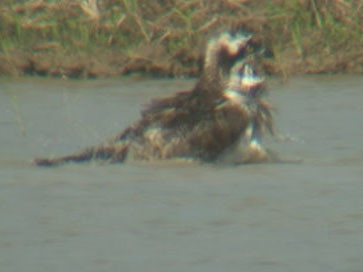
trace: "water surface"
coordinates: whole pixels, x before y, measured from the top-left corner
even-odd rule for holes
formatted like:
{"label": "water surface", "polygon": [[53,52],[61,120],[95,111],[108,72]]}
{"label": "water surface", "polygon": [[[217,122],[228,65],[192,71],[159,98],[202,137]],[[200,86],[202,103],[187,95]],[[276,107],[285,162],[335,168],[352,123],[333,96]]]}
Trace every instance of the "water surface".
{"label": "water surface", "polygon": [[149,99],[191,87],[194,80],[111,80],[69,81],[49,79],[0,79],[0,271],[150,271],[154,272],[211,271],[333,271],[363,271],[363,121],[363,77],[337,76],[296,77],[283,85],[272,81],[270,99],[277,106],[276,119],[280,133],[293,139],[282,143],[267,138],[266,144],[284,156],[303,158],[302,164],[269,164],[236,166],[200,165],[147,165],[142,164],[102,165],[93,163],[80,165],[73,164],[49,169],[31,166],[31,158],[67,154],[100,142],[116,134],[139,117],[140,109]]}

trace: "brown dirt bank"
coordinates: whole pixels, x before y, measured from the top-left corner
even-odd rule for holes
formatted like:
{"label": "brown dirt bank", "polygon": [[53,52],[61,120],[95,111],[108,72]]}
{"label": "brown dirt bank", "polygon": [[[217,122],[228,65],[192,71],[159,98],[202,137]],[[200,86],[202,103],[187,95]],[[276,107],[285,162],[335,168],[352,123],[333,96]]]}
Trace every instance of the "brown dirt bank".
{"label": "brown dirt bank", "polygon": [[254,39],[250,51],[260,52],[258,58],[262,68],[266,73],[286,76],[294,74],[319,73],[363,73],[363,3],[359,0],[344,1],[340,0],[239,0],[219,1],[197,0],[184,1],[178,0],[128,0],[82,1],[60,0],[16,1],[4,0],[5,4],[0,7],[0,75],[44,75],[74,77],[102,77],[122,75],[136,72],[159,76],[199,75],[205,42],[215,33],[225,30],[244,30],[254,33]]}

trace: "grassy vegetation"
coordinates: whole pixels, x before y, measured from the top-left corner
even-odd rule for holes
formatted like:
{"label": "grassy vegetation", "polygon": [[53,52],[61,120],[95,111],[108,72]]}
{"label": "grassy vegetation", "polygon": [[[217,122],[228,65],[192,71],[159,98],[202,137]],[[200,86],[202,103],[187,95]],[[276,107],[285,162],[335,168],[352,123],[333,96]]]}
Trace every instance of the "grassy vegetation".
{"label": "grassy vegetation", "polygon": [[205,41],[214,33],[224,30],[246,30],[254,33],[254,48],[264,48],[264,54],[261,59],[261,65],[267,73],[284,75],[304,73],[346,72],[363,73],[363,4],[361,0],[231,0],[227,1],[191,0],[47,0],[2,0],[0,11],[0,74],[11,75],[33,74],[76,77],[86,77],[109,76],[138,72],[166,76],[198,74]]}

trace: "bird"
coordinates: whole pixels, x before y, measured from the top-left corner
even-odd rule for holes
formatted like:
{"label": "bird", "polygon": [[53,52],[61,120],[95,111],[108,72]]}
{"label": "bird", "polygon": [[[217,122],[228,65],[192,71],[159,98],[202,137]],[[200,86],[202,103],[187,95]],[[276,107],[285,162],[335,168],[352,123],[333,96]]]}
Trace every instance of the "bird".
{"label": "bird", "polygon": [[[260,150],[262,155],[266,153],[261,144],[261,139],[266,130],[273,133],[273,120],[269,104],[260,97],[265,88],[264,79],[256,74],[252,66],[248,61],[247,46],[253,35],[238,33],[224,32],[208,41],[206,48],[203,70],[195,85],[191,90],[179,92],[172,96],[152,100],[141,113],[141,119],[123,130],[120,134],[108,141],[98,146],[87,148],[81,152],[58,158],[41,158],[35,159],[35,163],[40,166],[52,166],[68,162],[81,162],[96,160],[112,163],[123,162],[128,159],[133,160],[152,161],[179,158],[202,162],[217,162],[221,156],[230,149],[238,145],[246,146],[248,150]],[[254,162],[258,159],[252,160],[251,156],[242,162]],[[267,160],[267,153],[261,160]]]}

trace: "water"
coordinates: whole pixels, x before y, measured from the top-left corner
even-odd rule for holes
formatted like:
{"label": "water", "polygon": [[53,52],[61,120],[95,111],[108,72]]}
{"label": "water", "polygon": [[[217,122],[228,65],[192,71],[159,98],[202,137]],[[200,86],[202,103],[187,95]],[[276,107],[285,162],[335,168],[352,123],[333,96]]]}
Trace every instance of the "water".
{"label": "water", "polygon": [[320,271],[363,271],[363,127],[361,119],[363,115],[363,77],[337,76],[315,76],[291,79],[287,84],[282,85],[272,81],[270,98],[278,109],[276,116],[279,131],[294,140],[285,142],[276,142],[268,138],[266,145],[285,156],[303,158],[302,164],[270,164],[235,166],[201,165],[157,165],[139,164],[105,165],[96,164],[70,165],[48,169],[33,166],[30,162],[35,157],[67,154],[98,143],[120,131],[138,118],[141,106],[151,98],[192,87],[194,80],[114,80],[68,81],[49,79],[0,79],[0,271],[153,271],[157,272],[208,271]]}

